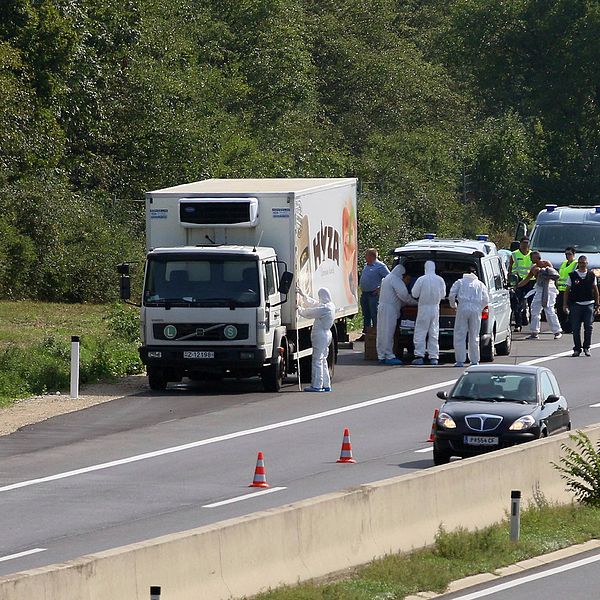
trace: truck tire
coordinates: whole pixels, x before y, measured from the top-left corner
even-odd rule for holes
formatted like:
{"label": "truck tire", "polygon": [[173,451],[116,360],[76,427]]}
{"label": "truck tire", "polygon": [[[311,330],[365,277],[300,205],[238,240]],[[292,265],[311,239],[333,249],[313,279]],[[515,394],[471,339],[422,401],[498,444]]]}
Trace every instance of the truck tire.
{"label": "truck tire", "polygon": [[263,367],[261,374],[261,378],[265,392],[279,392],[286,374],[285,371],[285,362],[284,357],[278,355],[273,363],[267,367]]}
{"label": "truck tire", "polygon": [[164,391],[168,384],[164,370],[156,367],[148,367],[147,372],[149,384],[150,389],[154,391]]}

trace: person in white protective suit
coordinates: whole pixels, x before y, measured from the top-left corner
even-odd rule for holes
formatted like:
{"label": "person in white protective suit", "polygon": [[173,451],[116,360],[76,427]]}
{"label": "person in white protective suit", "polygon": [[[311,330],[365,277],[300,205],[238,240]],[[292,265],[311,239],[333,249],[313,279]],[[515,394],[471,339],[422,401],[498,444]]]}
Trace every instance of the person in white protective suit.
{"label": "person in white protective suit", "polygon": [[479,364],[480,354],[479,344],[480,338],[479,334],[480,330],[482,311],[489,303],[489,294],[487,288],[477,277],[475,273],[475,267],[469,267],[466,273],[452,285],[448,298],[450,306],[457,309],[454,330],[455,367],[463,367],[466,359],[466,344],[468,335],[468,347],[471,366]]}
{"label": "person in white protective suit", "polygon": [[380,362],[389,365],[403,365],[402,361],[396,357],[393,351],[393,339],[402,306],[407,305],[415,305],[416,301],[411,296],[403,279],[406,273],[404,265],[397,265],[381,282],[377,318],[377,354]]}
{"label": "person in white protective suit", "polygon": [[298,292],[306,306],[299,306],[298,311],[301,316],[314,320],[311,333],[311,341],[313,350],[312,357],[312,373],[311,386],[304,388],[304,392],[328,392],[332,391],[327,361],[329,348],[332,338],[331,329],[335,319],[335,306],[332,301],[330,292],[327,288],[323,287],[318,290],[318,300],[311,298],[300,290]]}
{"label": "person in white protective suit", "polygon": [[415,359],[411,361],[413,365],[423,365],[425,356],[427,353],[431,365],[437,365],[439,358],[439,306],[441,301],[446,295],[446,285],[444,279],[435,273],[435,262],[428,260],[424,266],[425,274],[417,279],[411,291],[412,296],[418,300],[418,309],[413,338]]}
{"label": "person in white protective suit", "polygon": [[555,339],[561,339],[562,333],[560,322],[554,308],[555,301],[558,294],[558,290],[555,284],[559,277],[558,271],[553,268],[552,264],[548,261],[542,260],[540,253],[536,251],[532,251],[530,255],[533,265],[526,277],[519,282],[517,287],[525,286],[535,277],[535,283],[534,288],[526,296],[533,295],[531,306],[530,335],[525,339],[539,339],[541,314],[543,309],[547,320]]}

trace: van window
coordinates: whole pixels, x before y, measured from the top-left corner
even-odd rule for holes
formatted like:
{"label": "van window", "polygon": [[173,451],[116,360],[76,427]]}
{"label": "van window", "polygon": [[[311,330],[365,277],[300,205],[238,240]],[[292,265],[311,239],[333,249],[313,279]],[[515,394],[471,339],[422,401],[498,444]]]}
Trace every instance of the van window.
{"label": "van window", "polygon": [[494,278],[490,261],[486,260],[487,261],[482,261],[482,264],[485,276],[485,280],[486,284],[489,289],[494,289],[495,287]]}
{"label": "van window", "polygon": [[494,259],[490,261],[493,277],[494,286],[497,291],[503,289],[503,283],[500,266],[498,260]]}

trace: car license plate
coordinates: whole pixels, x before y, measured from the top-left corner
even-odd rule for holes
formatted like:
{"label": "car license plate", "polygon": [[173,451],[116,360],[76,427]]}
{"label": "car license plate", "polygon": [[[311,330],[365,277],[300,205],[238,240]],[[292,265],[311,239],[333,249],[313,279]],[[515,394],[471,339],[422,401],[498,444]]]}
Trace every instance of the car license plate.
{"label": "car license plate", "polygon": [[464,442],[466,445],[483,446],[491,446],[498,445],[499,441],[499,437],[481,436],[464,436]]}
{"label": "car license plate", "polygon": [[214,359],[214,351],[183,351],[183,359]]}

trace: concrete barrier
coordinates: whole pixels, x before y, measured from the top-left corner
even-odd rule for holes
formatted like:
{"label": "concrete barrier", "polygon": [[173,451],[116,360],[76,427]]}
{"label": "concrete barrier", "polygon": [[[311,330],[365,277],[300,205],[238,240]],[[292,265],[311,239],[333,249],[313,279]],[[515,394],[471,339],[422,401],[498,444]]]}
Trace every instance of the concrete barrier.
{"label": "concrete barrier", "polygon": [[[271,587],[295,583],[366,563],[374,558],[431,544],[441,524],[450,531],[460,526],[470,529],[481,528],[505,518],[510,508],[510,490],[522,490],[524,507],[540,495],[550,502],[569,503],[573,497],[565,491],[565,484],[551,462],[559,462],[561,444],[568,439],[565,434],[492,454],[361,486],[348,492],[329,494],[283,507],[77,559],[69,562],[0,578],[0,600],[148,600],[150,585],[161,585],[165,600],[221,600],[255,594]],[[595,444],[600,438],[600,424],[583,429]]]}

